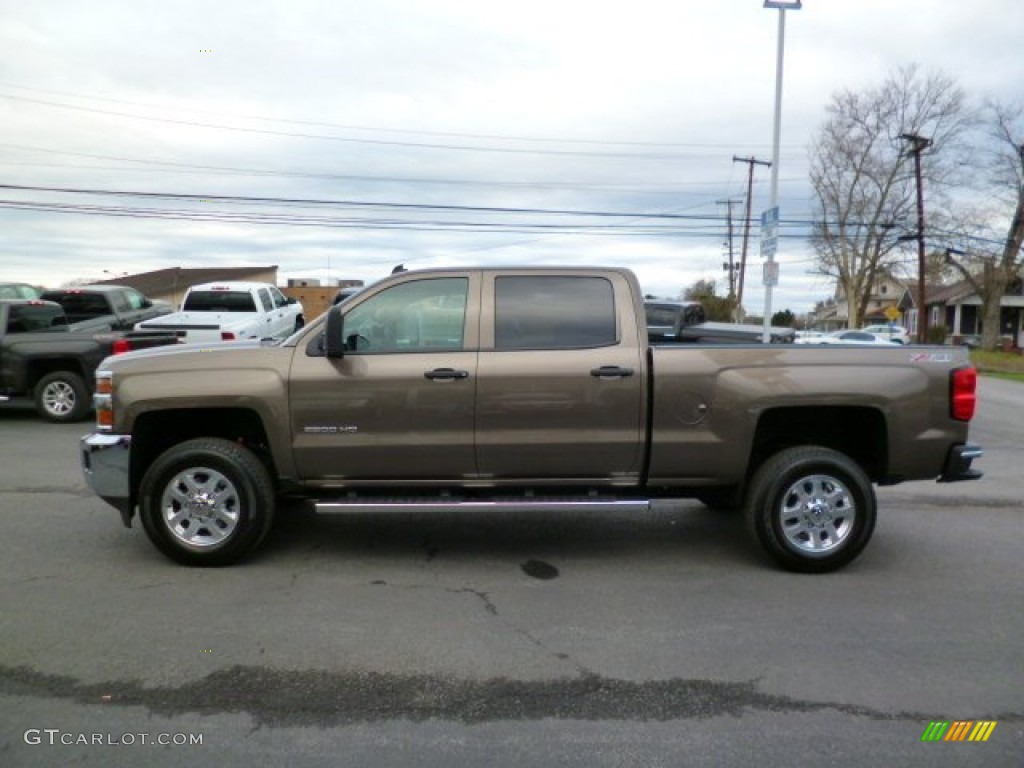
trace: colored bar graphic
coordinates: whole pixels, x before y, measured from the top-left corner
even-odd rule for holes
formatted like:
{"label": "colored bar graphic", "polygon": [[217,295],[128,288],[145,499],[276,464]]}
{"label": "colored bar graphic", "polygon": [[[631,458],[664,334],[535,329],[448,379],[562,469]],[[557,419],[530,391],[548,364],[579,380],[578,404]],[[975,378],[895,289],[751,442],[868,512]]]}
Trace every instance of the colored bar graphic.
{"label": "colored bar graphic", "polygon": [[938,741],[942,739],[950,725],[949,721],[932,721],[927,727],[922,735],[921,740],[923,742]]}
{"label": "colored bar graphic", "polygon": [[939,741],[954,742],[972,741],[977,742],[983,742],[988,741],[998,721],[933,721],[928,724],[921,737],[921,742],[935,742]]}
{"label": "colored bar graphic", "polygon": [[963,741],[966,737],[970,728],[973,724],[973,721],[954,721],[951,726],[944,740],[945,741]]}
{"label": "colored bar graphic", "polygon": [[969,737],[969,741],[976,741],[983,742],[988,740],[992,733],[998,721],[979,721]]}

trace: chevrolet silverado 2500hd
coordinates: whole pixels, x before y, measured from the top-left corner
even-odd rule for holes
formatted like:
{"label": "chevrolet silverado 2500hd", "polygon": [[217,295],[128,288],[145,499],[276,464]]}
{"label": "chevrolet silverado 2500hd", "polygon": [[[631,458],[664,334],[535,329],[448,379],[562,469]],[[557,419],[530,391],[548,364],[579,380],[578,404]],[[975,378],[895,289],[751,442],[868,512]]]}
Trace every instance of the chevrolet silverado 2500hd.
{"label": "chevrolet silverado 2500hd", "polygon": [[186,564],[217,565],[233,562],[252,550],[268,532],[280,496],[304,495],[325,513],[376,509],[488,509],[501,504],[556,507],[646,505],[654,498],[695,497],[713,505],[743,505],[756,541],[785,568],[812,573],[836,569],[859,555],[872,535],[877,512],[873,485],[915,480],[958,481],[981,476],[970,464],[982,451],[968,442],[968,423],[974,413],[976,376],[961,349],[934,347],[818,347],[787,344],[649,344],[640,284],[623,269],[486,268],[401,272],[372,285],[276,346],[248,342],[146,351],[106,360],[97,373],[97,430],[80,442],[86,482],[130,524],[137,508],[147,535],[164,554]]}

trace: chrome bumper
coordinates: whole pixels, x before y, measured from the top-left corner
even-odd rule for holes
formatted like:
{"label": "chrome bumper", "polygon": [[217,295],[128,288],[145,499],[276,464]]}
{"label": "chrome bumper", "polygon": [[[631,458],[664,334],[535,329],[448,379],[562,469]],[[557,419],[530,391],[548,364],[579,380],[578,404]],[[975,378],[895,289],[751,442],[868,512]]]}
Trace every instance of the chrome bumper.
{"label": "chrome bumper", "polygon": [[126,526],[130,526],[133,506],[131,495],[130,472],[130,458],[131,436],[93,433],[82,437],[80,441],[81,459],[84,478],[89,487],[103,500],[118,509]]}

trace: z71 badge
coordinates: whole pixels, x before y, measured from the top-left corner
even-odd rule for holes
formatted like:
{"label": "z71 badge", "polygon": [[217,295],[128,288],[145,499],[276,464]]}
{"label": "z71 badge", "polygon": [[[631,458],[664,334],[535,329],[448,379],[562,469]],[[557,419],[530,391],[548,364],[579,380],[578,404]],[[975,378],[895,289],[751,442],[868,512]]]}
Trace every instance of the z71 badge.
{"label": "z71 badge", "polygon": [[952,357],[951,353],[939,352],[937,353],[914,353],[909,356],[910,362],[921,363],[948,363],[952,361]]}

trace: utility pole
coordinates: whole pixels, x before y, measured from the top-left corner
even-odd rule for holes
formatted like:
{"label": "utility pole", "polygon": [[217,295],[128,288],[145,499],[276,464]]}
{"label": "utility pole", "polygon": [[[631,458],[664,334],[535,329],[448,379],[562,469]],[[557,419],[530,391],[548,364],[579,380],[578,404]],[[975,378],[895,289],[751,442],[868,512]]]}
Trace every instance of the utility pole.
{"label": "utility pole", "polygon": [[927,313],[925,287],[926,266],[925,261],[924,218],[921,160],[921,152],[932,144],[932,140],[916,134],[902,133],[899,138],[912,143],[911,152],[914,156],[915,166],[917,221],[917,230],[916,237],[918,245],[918,294],[917,299],[918,313],[917,343],[922,344],[926,343],[927,320]]}
{"label": "utility pole", "polygon": [[728,299],[732,305],[731,310],[735,317],[736,305],[736,267],[734,259],[732,206],[740,201],[729,199],[717,200],[716,204],[727,206],[727,240],[726,245],[728,249],[728,261],[723,263],[723,270],[728,272],[728,282],[729,288]]}
{"label": "utility pole", "polygon": [[759,165],[771,167],[771,162],[759,160],[752,156],[748,158],[742,158],[734,155],[733,162],[743,162],[748,164],[748,173],[744,232],[742,244],[736,305],[736,318],[737,322],[741,319],[743,291],[750,229],[752,200],[752,187],[754,166]]}

